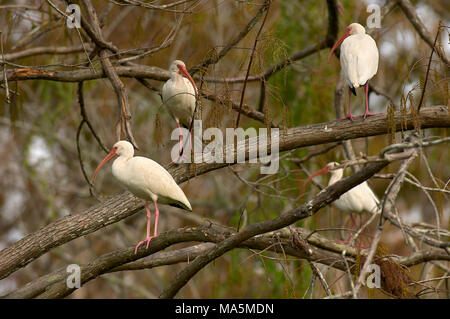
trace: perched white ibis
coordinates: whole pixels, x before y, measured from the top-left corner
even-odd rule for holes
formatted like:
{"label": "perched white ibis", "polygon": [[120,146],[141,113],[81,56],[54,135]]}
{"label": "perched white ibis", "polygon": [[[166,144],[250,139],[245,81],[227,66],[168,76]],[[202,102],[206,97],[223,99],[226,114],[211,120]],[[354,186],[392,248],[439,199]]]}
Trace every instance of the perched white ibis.
{"label": "perched white ibis", "polygon": [[[333,203],[338,209],[345,212],[349,212],[352,220],[352,225],[351,229],[353,230],[354,224],[354,220],[352,214],[353,212],[357,213],[361,213],[365,211],[373,214],[379,212],[379,200],[368,185],[366,181],[354,187],[342,195],[336,200]],[[315,172],[308,178],[308,182],[318,175],[330,173],[331,175],[328,185],[329,186],[341,180],[343,176],[343,168],[336,168],[340,164],[336,162],[330,162],[323,168]],[[344,243],[348,243],[352,235],[351,233],[349,237]]]}
{"label": "perched white ibis", "polygon": [[187,128],[189,127],[193,115],[194,115],[197,93],[197,89],[194,81],[187,70],[184,62],[180,60],[174,60],[169,69],[171,77],[164,85],[162,89],[162,99],[172,117],[176,120],[179,131],[180,149],[179,155],[182,156],[183,148],[182,144],[183,140],[183,136],[180,124]]}
{"label": "perched white ibis", "polygon": [[365,85],[365,107],[364,120],[367,116],[380,115],[375,113],[370,113],[368,107],[368,81],[376,74],[378,69],[379,55],[378,49],[376,43],[372,37],[365,33],[365,28],[361,25],[357,23],[351,23],[346,29],[344,34],[333,46],[327,59],[330,60],[332,54],[337,47],[341,45],[340,59],[341,67],[344,73],[348,86],[348,94],[349,98],[348,107],[348,114],[347,118],[353,120],[351,112],[351,92],[356,96],[356,88]]}
{"label": "perched white ibis", "polygon": [[[147,236],[145,240],[140,242],[136,245],[135,254],[140,245],[147,243],[147,249],[151,239],[157,236],[157,232],[159,213],[157,202],[181,208],[185,210],[192,211],[191,205],[184,193],[174,180],[168,171],[159,164],[151,159],[139,156],[134,156],[134,150],[132,144],[126,141],[118,141],[113,147],[109,154],[105,157],[95,170],[93,177],[93,184],[97,175],[102,166],[116,156],[119,157],[112,163],[112,171],[113,175],[119,182],[123,186],[135,195],[145,201],[145,207],[147,215]],[[152,200],[155,207],[155,223],[153,236],[150,236],[150,232],[151,214],[147,202]]]}

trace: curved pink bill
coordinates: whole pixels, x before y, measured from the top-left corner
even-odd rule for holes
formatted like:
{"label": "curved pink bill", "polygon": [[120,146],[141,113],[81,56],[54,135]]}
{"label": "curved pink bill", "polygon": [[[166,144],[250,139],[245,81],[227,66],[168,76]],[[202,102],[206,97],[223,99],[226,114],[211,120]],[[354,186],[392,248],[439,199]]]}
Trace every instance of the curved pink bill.
{"label": "curved pink bill", "polygon": [[329,62],[332,55],[335,50],[345,39],[346,38],[350,35],[350,30],[348,29],[346,29],[346,31],[342,37],[335,43],[330,52],[328,58],[328,62]]}
{"label": "curved pink bill", "polygon": [[95,171],[93,176],[92,183],[93,185],[95,182],[95,180],[98,173],[102,166],[117,155],[116,152],[116,148],[113,148],[107,156],[106,154],[106,156],[98,166]]}
{"label": "curved pink bill", "polygon": [[325,166],[325,167],[319,170],[314,173],[307,179],[306,184],[310,182],[313,178],[319,175],[328,173],[329,172],[328,167],[329,166]]}
{"label": "curved pink bill", "polygon": [[186,69],[186,68],[181,65],[178,65],[179,70],[180,74],[181,74],[187,78],[190,81],[194,88],[195,94],[197,97],[197,88],[193,79],[190,75]]}

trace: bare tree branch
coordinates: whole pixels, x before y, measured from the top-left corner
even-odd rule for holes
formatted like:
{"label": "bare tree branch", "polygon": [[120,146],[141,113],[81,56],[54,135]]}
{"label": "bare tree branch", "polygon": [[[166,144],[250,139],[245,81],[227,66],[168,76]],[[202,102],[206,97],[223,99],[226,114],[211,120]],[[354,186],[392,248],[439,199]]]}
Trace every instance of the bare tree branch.
{"label": "bare tree branch", "polygon": [[[440,46],[435,46],[433,40],[433,36],[432,36],[418,16],[414,7],[409,0],[397,0],[398,4],[408,19],[422,39],[433,49],[435,50],[443,62],[449,67],[450,63],[444,52]],[[438,32],[439,34],[439,29]]]}
{"label": "bare tree branch", "polygon": [[258,234],[264,233],[285,227],[301,219],[311,216],[321,208],[332,202],[345,192],[364,181],[383,168],[388,165],[389,161],[370,164],[365,168],[351,176],[343,179],[324,189],[311,200],[299,207],[284,213],[272,220],[249,225],[238,233],[226,239],[214,247],[198,257],[178,274],[170,285],[161,293],[160,298],[173,298],[178,292],[195,274],[212,261],[238,245],[242,242]]}
{"label": "bare tree branch", "polygon": [[192,75],[196,73],[202,69],[207,67],[212,64],[216,63],[222,58],[238,43],[250,32],[262,16],[265,11],[268,10],[271,0],[264,0],[264,4],[260,8],[256,14],[252,19],[239,34],[228,43],[218,54],[210,56],[210,57],[199,63],[195,66],[189,69],[189,73]]}
{"label": "bare tree branch", "polygon": [[[36,47],[20,51],[7,54],[4,55],[4,59],[7,61],[12,61],[27,57],[46,54],[68,54],[82,52],[84,50],[82,45],[77,46],[64,47],[52,46],[48,46]],[[88,46],[87,49],[92,51],[92,48]]]}
{"label": "bare tree branch", "polygon": [[[129,193],[125,193],[113,197],[98,205],[80,213],[64,217],[23,238],[13,245],[0,251],[0,279],[4,278],[13,272],[29,263],[51,249],[76,238],[82,236],[119,221],[136,213],[143,207],[143,202]],[[285,151],[301,147],[328,143],[367,136],[386,134],[388,128],[386,116],[374,116],[365,120],[357,119],[349,125],[350,121],[345,120],[288,129],[286,134],[280,135],[279,150]],[[421,110],[419,120],[422,128],[433,127],[450,127],[450,119],[447,108],[443,106],[428,107]],[[196,164],[195,173],[184,166],[169,166],[169,171],[178,184],[196,176],[230,165],[229,163]],[[406,121],[406,129],[414,129],[417,119],[412,115],[408,115],[405,120],[400,112],[395,117],[397,130],[404,130]],[[258,138],[248,142],[249,147],[257,147]],[[247,147],[246,154],[250,154]]]}
{"label": "bare tree branch", "polygon": [[[395,200],[401,188],[408,168],[412,164],[418,153],[417,147],[416,149],[407,150],[404,152],[410,152],[409,157],[402,162],[395,178],[391,182],[386,190],[381,202],[381,214],[379,223],[371,244],[369,252],[356,282],[355,289],[355,298],[360,290],[369,266],[372,262],[377,250],[378,244],[381,238],[383,227],[385,221],[384,217],[387,212],[392,210],[395,204]],[[414,142],[417,138],[414,133],[408,137],[409,141],[407,142]]]}
{"label": "bare tree branch", "polygon": [[[99,53],[103,69],[110,81],[113,87],[117,97],[119,108],[119,119],[116,130],[117,134],[117,140],[121,140],[121,133],[124,132],[128,140],[137,148],[138,148],[131,129],[131,114],[127,91],[124,85],[115,71],[105,49],[101,49]],[[94,8],[92,4],[89,0],[83,2],[86,8],[86,11],[90,20],[93,25],[93,31],[96,37],[105,43],[101,31],[100,25]],[[113,50],[109,49],[113,52],[119,51],[114,47]]]}
{"label": "bare tree branch", "polygon": [[241,92],[241,96],[239,105],[239,109],[236,121],[235,128],[237,128],[239,124],[241,112],[242,107],[246,89],[247,81],[250,71],[252,63],[256,49],[258,42],[258,40],[263,28],[269,12],[270,8],[271,0],[268,1],[268,6],[264,16],[263,20],[255,38],[253,47],[251,52],[247,69],[243,87]]}

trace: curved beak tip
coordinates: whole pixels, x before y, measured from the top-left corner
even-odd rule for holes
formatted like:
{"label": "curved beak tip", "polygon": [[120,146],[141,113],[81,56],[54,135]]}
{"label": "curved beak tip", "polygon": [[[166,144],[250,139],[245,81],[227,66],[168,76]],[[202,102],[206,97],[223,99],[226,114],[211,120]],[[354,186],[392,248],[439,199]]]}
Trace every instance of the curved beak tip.
{"label": "curved beak tip", "polygon": [[310,175],[305,184],[307,184],[315,177],[319,175],[328,173],[328,168],[326,165],[325,167],[317,171]]}
{"label": "curved beak tip", "polygon": [[94,184],[96,179],[96,177],[98,173],[102,166],[108,162],[110,160],[117,155],[115,149],[113,149],[101,162],[97,167],[94,173],[92,180],[92,184]]}
{"label": "curved beak tip", "polygon": [[332,53],[334,52],[330,52],[328,56],[327,61],[329,63],[331,59]]}

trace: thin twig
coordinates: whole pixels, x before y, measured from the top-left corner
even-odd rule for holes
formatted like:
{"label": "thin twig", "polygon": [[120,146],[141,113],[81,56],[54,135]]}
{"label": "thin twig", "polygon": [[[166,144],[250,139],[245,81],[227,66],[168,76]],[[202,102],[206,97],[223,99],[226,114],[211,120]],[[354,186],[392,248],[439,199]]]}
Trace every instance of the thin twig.
{"label": "thin twig", "polygon": [[[6,103],[9,104],[10,104],[10,98],[8,82],[7,77],[6,63],[3,63],[3,67],[4,85],[5,89]],[[1,47],[2,61],[6,61],[3,49],[3,33],[4,32],[0,31],[0,43]]]}
{"label": "thin twig", "polygon": [[256,14],[252,19],[237,36],[226,45],[218,54],[211,56],[190,69],[189,70],[189,74],[193,75],[202,69],[210,65],[218,62],[222,58],[239,42],[250,32],[259,20],[264,12],[268,9],[269,4],[272,0],[265,0],[264,4],[261,7]]}
{"label": "thin twig", "polygon": [[421,95],[418,106],[418,111],[420,111],[424,98],[426,88],[428,80],[429,73],[431,65],[433,53],[434,53],[437,41],[440,33],[441,23],[439,20],[439,25],[437,30],[436,35],[434,42],[429,59],[426,73],[423,87]]}
{"label": "thin twig", "polygon": [[85,107],[85,106],[82,87],[83,86],[83,82],[79,82],[78,87],[78,96],[80,109],[80,113],[83,120],[88,126],[92,134],[97,141],[99,145],[103,150],[105,153],[109,153],[108,149],[97,134],[89,120]]}
{"label": "thin twig", "polygon": [[242,90],[241,95],[238,114],[235,126],[235,130],[239,125],[240,117],[247,84],[247,80],[249,75],[252,63],[259,37],[261,33],[267,18],[268,14],[270,10],[271,0],[268,1],[268,6],[263,20],[255,38],[254,44],[252,50],[249,61],[246,74],[245,79]]}
{"label": "thin twig", "polygon": [[86,120],[82,119],[77,129],[76,138],[76,142],[78,157],[81,169],[84,177],[87,183],[88,183],[90,195],[93,196],[94,196],[93,187],[92,183],[90,181],[89,177],[88,177],[84,167],[83,159],[82,158],[80,145],[79,140],[82,128],[85,121]]}

